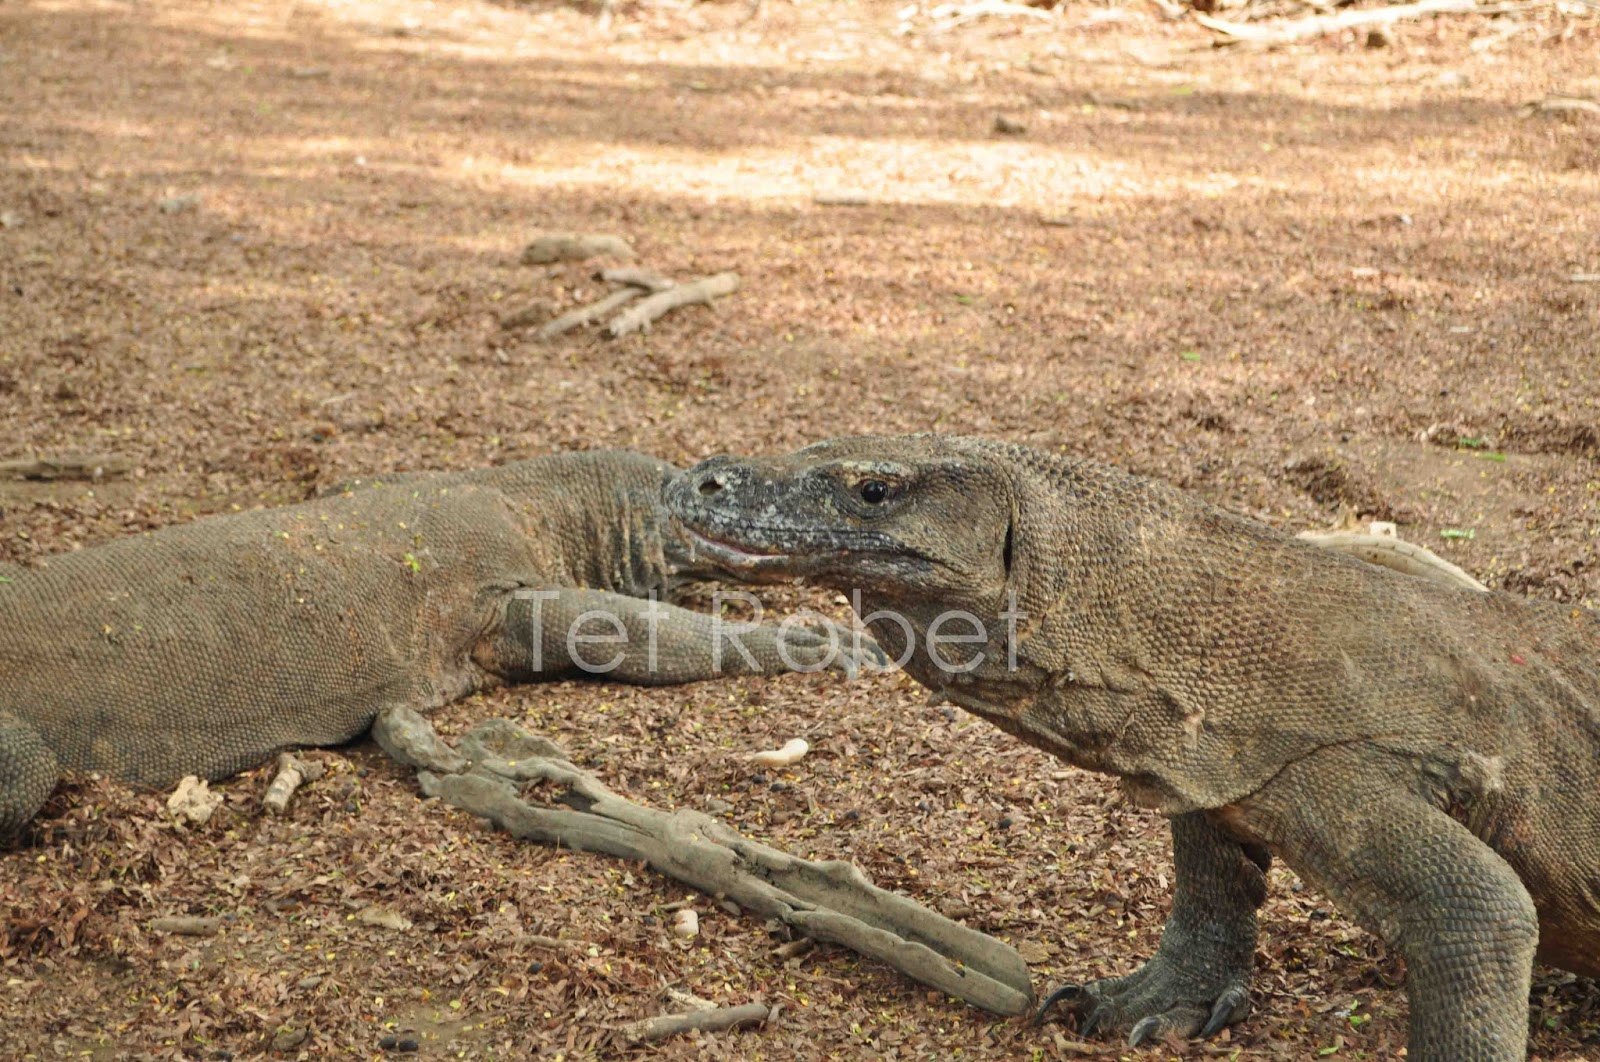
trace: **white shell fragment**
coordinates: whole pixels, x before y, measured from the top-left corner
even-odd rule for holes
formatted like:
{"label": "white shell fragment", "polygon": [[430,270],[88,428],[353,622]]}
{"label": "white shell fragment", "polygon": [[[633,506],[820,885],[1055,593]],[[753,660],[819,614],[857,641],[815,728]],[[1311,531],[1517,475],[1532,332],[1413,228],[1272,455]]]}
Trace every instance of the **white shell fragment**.
{"label": "white shell fragment", "polygon": [[796,738],[787,742],[779,749],[759,752],[749,756],[749,762],[754,765],[764,767],[778,767],[787,766],[797,762],[809,752],[809,744],[804,739]]}

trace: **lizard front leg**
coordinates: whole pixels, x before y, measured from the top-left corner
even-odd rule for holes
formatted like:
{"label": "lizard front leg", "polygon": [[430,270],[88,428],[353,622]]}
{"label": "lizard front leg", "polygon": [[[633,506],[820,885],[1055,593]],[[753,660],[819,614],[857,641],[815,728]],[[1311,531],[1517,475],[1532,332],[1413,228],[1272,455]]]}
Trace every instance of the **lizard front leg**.
{"label": "lizard front leg", "polygon": [[1367,929],[1378,934],[1405,957],[1410,1008],[1408,1058],[1415,1062],[1521,1062],[1525,1059],[1531,967],[1538,941],[1538,914],[1528,891],[1504,858],[1453,818],[1423,798],[1402,773],[1367,750],[1354,747],[1324,751],[1292,765],[1267,787],[1241,804],[1234,817],[1242,828],[1270,843],[1289,865]]}
{"label": "lizard front leg", "polygon": [[0,841],[7,839],[31,820],[60,780],[57,758],[37,729],[12,712],[0,708]]}
{"label": "lizard front leg", "polygon": [[863,665],[882,665],[886,659],[871,638],[837,625],[739,624],[669,604],[597,590],[556,588],[514,590],[505,604],[501,620],[480,642],[473,658],[489,672],[512,681],[583,673],[642,685],[665,685],[732,676],[834,668],[854,676]]}
{"label": "lizard front leg", "polygon": [[1173,904],[1156,956],[1132,974],[1057,989],[1039,1009],[1041,1021],[1055,1004],[1064,1003],[1080,1017],[1080,1033],[1086,1037],[1098,1029],[1127,1031],[1130,1046],[1171,1036],[1209,1036],[1248,1015],[1248,991],[1257,936],[1256,910],[1264,900],[1267,853],[1232,839],[1198,811],[1171,818],[1176,883]]}

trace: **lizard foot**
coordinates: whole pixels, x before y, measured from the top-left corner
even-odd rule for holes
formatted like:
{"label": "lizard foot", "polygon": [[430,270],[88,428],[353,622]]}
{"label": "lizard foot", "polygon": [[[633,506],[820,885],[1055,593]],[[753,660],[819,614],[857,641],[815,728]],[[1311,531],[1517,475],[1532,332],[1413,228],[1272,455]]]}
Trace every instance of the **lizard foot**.
{"label": "lizard foot", "polygon": [[885,670],[889,663],[887,655],[869,634],[824,619],[803,626],[785,623],[779,627],[778,652],[785,665],[797,671],[813,671],[827,668],[842,671],[853,680],[864,670]]}
{"label": "lizard foot", "polygon": [[1094,981],[1084,985],[1066,984],[1048,996],[1037,1012],[1036,1021],[1042,1023],[1058,1004],[1079,1018],[1079,1035],[1087,1038],[1098,1031],[1127,1030],[1127,1043],[1132,1047],[1169,1038],[1207,1038],[1246,1017],[1250,1009],[1247,976],[1217,970],[1201,971],[1183,968],[1159,954],[1138,971],[1125,976]]}

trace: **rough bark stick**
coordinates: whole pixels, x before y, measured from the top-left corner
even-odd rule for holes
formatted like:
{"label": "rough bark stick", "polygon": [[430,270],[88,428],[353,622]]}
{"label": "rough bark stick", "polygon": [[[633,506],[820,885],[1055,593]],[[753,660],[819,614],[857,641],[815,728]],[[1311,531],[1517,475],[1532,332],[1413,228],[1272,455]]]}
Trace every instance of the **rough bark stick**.
{"label": "rough bark stick", "polygon": [[[759,917],[776,920],[811,938],[836,943],[885,962],[917,980],[997,1014],[1016,1015],[1032,1006],[1031,984],[1022,958],[1005,944],[940,916],[904,897],[875,887],[852,863],[806,861],[746,839],[718,821],[688,809],[669,813],[637,805],[611,792],[591,774],[572,765],[558,747],[501,719],[478,725],[462,742],[461,751],[477,765],[466,774],[418,773],[424,792],[489,820],[516,837],[642,861],[658,871],[717,898],[730,900]],[[514,782],[549,781],[567,789],[559,808],[534,806],[519,798]]]}
{"label": "rough bark stick", "polygon": [[616,291],[593,303],[577,308],[550,321],[537,330],[536,335],[538,339],[549,339],[601,318],[643,294],[642,288],[629,286]]}
{"label": "rough bark stick", "polygon": [[652,294],[612,320],[606,330],[611,337],[616,338],[647,328],[652,322],[673,309],[695,303],[708,303],[714,298],[730,294],[738,288],[741,279],[736,272],[725,272],[688,282]]}
{"label": "rough bark stick", "polygon": [[1256,44],[1279,44],[1297,41],[1349,28],[1390,25],[1395,22],[1440,14],[1493,13],[1497,10],[1470,0],[1421,0],[1412,4],[1344,12],[1339,14],[1311,16],[1265,27],[1219,19],[1197,12],[1192,15],[1199,24],[1232,39],[1221,43],[1246,42]]}
{"label": "rough bark stick", "polygon": [[657,1017],[623,1027],[624,1037],[633,1042],[653,1042],[692,1031],[720,1032],[739,1027],[766,1022],[770,1011],[764,1004],[748,1004],[735,1007],[725,1007]]}
{"label": "rough bark stick", "polygon": [[272,814],[279,815],[284,813],[290,800],[301,784],[321,778],[325,772],[325,765],[316,761],[305,761],[291,753],[286,752],[279,755],[277,773],[262,800],[263,807]]}

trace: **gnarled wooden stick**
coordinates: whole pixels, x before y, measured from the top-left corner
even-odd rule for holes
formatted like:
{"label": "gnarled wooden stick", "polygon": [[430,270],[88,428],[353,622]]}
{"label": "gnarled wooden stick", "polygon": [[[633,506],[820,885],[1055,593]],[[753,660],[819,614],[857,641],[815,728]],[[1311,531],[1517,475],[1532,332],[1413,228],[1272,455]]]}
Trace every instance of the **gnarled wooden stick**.
{"label": "gnarled wooden stick", "polygon": [[714,298],[730,294],[738,288],[740,281],[738,273],[729,271],[690,281],[652,294],[613,319],[607,327],[607,334],[614,338],[621,337],[646,328],[654,321],[669,311],[678,307],[695,303],[708,303]]}
{"label": "gnarled wooden stick", "polygon": [[[443,775],[422,770],[418,776],[424,792],[489,820],[516,837],[635,860],[705,893],[730,900],[764,918],[776,920],[811,938],[834,943],[885,962],[918,981],[997,1014],[1016,1016],[1032,1006],[1033,995],[1026,965],[1015,950],[997,940],[931,912],[903,896],[877,888],[851,863],[840,861],[810,862],[749,840],[713,818],[690,810],[663,813],[616,796],[591,774],[572,765],[559,747],[502,719],[480,724],[463,739],[460,749],[475,766],[466,773]],[[517,783],[540,780],[565,787],[561,808],[529,805],[518,793]]]}

